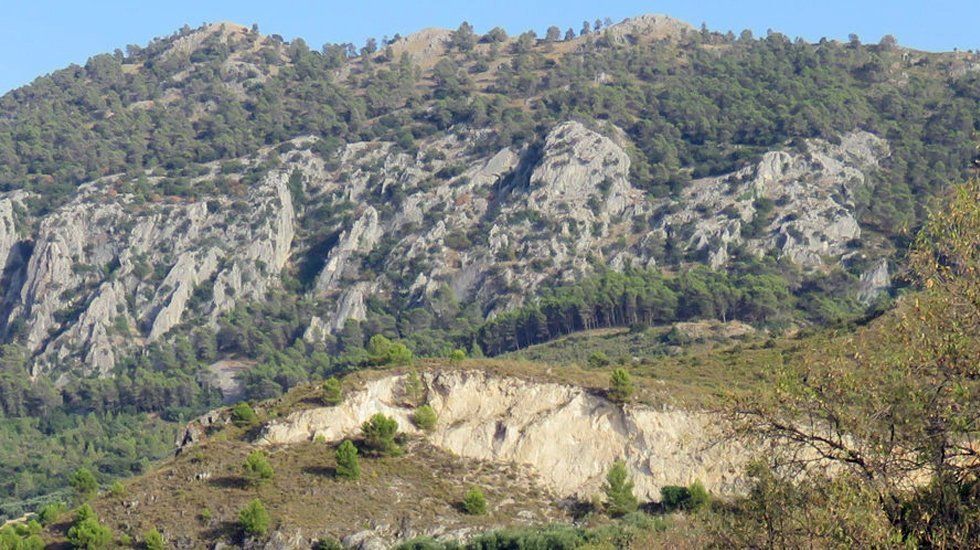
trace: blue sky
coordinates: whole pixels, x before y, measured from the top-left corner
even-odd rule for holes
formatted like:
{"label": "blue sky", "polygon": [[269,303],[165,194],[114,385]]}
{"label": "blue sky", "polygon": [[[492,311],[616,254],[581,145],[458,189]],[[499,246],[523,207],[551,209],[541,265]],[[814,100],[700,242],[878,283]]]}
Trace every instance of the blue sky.
{"label": "blue sky", "polygon": [[36,77],[73,63],[82,63],[92,55],[135,44],[143,45],[153,37],[167,35],[186,23],[193,27],[211,21],[232,21],[248,25],[258,22],[261,33],[277,33],[287,38],[302,37],[314,48],[326,42],[352,42],[359,45],[367,38],[406,34],[428,26],[455,27],[466,19],[481,32],[498,25],[513,33],[534,28],[540,35],[549,25],[579,29],[583,20],[609,17],[615,21],[643,13],[665,13],[699,26],[703,21],[713,30],[737,32],[747,28],[759,35],[771,29],[812,41],[823,37],[843,39],[853,32],[866,42],[877,42],[883,34],[894,34],[902,45],[928,50],[980,49],[980,0],[887,1],[869,0],[703,0],[638,1],[592,0],[467,0],[447,1],[425,0],[347,0],[343,2],[304,0],[89,0],[0,0],[0,94],[31,81]]}

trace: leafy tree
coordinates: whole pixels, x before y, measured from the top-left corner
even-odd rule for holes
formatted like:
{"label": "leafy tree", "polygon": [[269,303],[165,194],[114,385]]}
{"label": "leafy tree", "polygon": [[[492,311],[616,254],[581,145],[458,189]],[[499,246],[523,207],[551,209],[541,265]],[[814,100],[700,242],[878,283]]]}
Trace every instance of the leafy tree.
{"label": "leafy tree", "polygon": [[234,424],[239,427],[247,427],[254,426],[258,421],[258,417],[253,408],[247,402],[240,402],[232,408],[231,418],[233,423]]}
{"label": "leafy tree", "polygon": [[329,377],[323,384],[322,389],[324,394],[323,399],[324,404],[331,406],[338,405],[342,400],[342,386],[340,380],[334,377]]}
{"label": "leafy tree", "polygon": [[606,510],[612,517],[618,517],[637,510],[638,506],[637,500],[633,493],[633,483],[630,479],[624,461],[616,461],[607,474],[604,489],[607,501]]}
{"label": "leafy tree", "polygon": [[463,52],[467,52],[473,49],[477,41],[472,25],[464,21],[450,37],[448,42],[450,47]]}
{"label": "leafy tree", "polygon": [[243,469],[246,477],[252,485],[256,485],[266,481],[271,480],[274,476],[274,471],[264,452],[257,450],[248,455],[243,465]]}
{"label": "leafy tree", "polygon": [[418,428],[428,432],[433,430],[437,422],[437,416],[433,408],[426,404],[416,408],[412,416],[412,421]]}
{"label": "leafy tree", "polygon": [[546,40],[550,42],[556,42],[561,40],[561,30],[556,26],[550,26],[546,32]]}
{"label": "leafy tree", "polygon": [[611,386],[608,395],[614,401],[622,403],[628,401],[634,391],[634,386],[630,374],[624,368],[615,368],[610,376],[610,382]]}
{"label": "leafy tree", "polygon": [[264,537],[268,532],[271,521],[271,518],[261,501],[258,499],[253,499],[238,513],[239,525],[246,536],[251,537]]}
{"label": "leafy tree", "polygon": [[[814,453],[840,470],[836,476],[852,485],[849,492],[869,517],[881,516],[898,529],[904,541],[932,547],[956,547],[980,538],[976,463],[963,457],[976,455],[970,443],[980,437],[980,360],[980,317],[977,306],[980,289],[980,179],[955,188],[946,206],[935,211],[916,239],[909,256],[912,279],[919,287],[889,312],[847,338],[822,337],[802,359],[777,370],[772,391],[734,399],[729,406],[736,433],[773,442],[767,485],[799,495],[799,506],[785,513],[800,516],[825,492],[836,490],[837,483],[811,475],[807,486],[795,483]],[[837,540],[818,533],[803,533],[816,545],[831,545]],[[850,513],[846,508],[832,506],[827,511],[834,514]],[[920,480],[906,491],[910,478]]]}
{"label": "leafy tree", "polygon": [[487,502],[483,493],[479,488],[473,487],[466,492],[463,501],[463,509],[467,514],[474,515],[484,515],[487,511]]}
{"label": "leafy tree", "polygon": [[84,501],[93,498],[97,493],[99,485],[93,473],[86,468],[79,468],[69,477],[69,483],[78,501]]}
{"label": "leafy tree", "polygon": [[336,465],[336,475],[341,478],[351,480],[357,480],[360,476],[360,470],[357,449],[351,441],[345,440],[338,447],[335,453]]}
{"label": "leafy tree", "polygon": [[396,455],[401,453],[401,449],[395,440],[398,428],[397,421],[393,418],[387,416],[382,413],[377,413],[363,424],[361,429],[366,447],[378,455],[385,456]]}
{"label": "leafy tree", "polygon": [[381,334],[376,334],[370,338],[368,345],[367,350],[371,357],[372,362],[378,365],[401,365],[410,364],[413,359],[413,355],[410,349],[402,342],[393,342]]}
{"label": "leafy tree", "polygon": [[508,38],[506,31],[500,27],[494,27],[484,36],[484,40],[488,42],[496,43],[505,42]]}

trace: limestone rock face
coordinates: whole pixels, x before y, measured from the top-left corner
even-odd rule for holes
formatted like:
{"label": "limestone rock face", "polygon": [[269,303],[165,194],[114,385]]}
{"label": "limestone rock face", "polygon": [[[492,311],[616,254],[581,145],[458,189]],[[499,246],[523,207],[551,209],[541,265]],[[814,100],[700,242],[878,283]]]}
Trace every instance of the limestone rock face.
{"label": "limestone rock face", "polygon": [[[773,150],[737,172],[691,181],[678,197],[652,198],[631,183],[627,137],[615,127],[594,128],[571,120],[555,125],[540,144],[519,149],[490,147],[486,130],[464,130],[421,140],[409,150],[389,142],[354,142],[327,156],[315,152],[316,138],[298,138],[232,162],[194,166],[195,177],[179,176],[194,192],[175,195],[164,190],[178,176],[144,174],[141,193],[125,175],[108,176],[84,185],[68,202],[36,220],[24,215],[22,192],[0,195],[0,257],[4,290],[0,303],[0,339],[22,341],[34,357],[36,375],[55,366],[106,375],[123,355],[195,326],[216,326],[221,316],[239,304],[267,300],[273,291],[299,292],[316,305],[303,339],[315,344],[327,342],[349,322],[367,320],[370,303],[396,297],[411,307],[427,308],[438,318],[447,304],[474,302],[485,315],[493,316],[532,299],[542,284],[577,280],[604,264],[614,269],[657,266],[668,242],[689,259],[722,269],[737,247],[759,255],[773,252],[809,271],[829,270],[854,253],[876,262],[883,254],[866,249],[856,213],[871,188],[879,162],[888,155],[888,144],[870,133],[852,132],[833,142],[811,139],[792,149]],[[865,301],[888,285],[882,272],[867,275]],[[671,27],[655,17],[612,30]],[[294,283],[287,290],[280,283],[284,270]],[[240,39],[241,29],[228,28],[228,40]]]}
{"label": "limestone rock face", "polygon": [[[525,464],[533,468],[547,486],[561,495],[587,498],[600,492],[606,471],[615,460],[625,459],[641,498],[657,499],[664,484],[685,485],[699,479],[711,490],[723,494],[738,490],[740,482],[735,473],[750,456],[745,450],[732,444],[711,445],[718,422],[708,414],[677,410],[658,410],[636,405],[621,406],[579,388],[560,384],[531,382],[474,371],[439,371],[422,375],[429,402],[439,416],[436,429],[428,436],[433,444],[464,457]],[[266,445],[279,445],[311,440],[319,436],[333,442],[356,434],[363,422],[379,411],[396,419],[400,430],[418,434],[410,420],[411,410],[401,397],[402,377],[393,376],[371,382],[337,406],[300,411],[266,425],[258,443]]]}
{"label": "limestone rock face", "polygon": [[891,277],[889,271],[887,259],[882,258],[872,267],[861,274],[858,290],[858,300],[865,304],[870,304],[880,295],[888,290],[891,286]]}
{"label": "limestone rock face", "polygon": [[0,313],[7,325],[20,318],[27,326],[25,345],[37,358],[35,374],[55,364],[77,361],[93,372],[107,374],[113,369],[119,354],[142,342],[156,340],[193,315],[211,322],[241,300],[260,299],[277,278],[288,257],[294,233],[291,197],[286,185],[288,174],[271,173],[234,203],[229,197],[184,203],[138,204],[132,195],[114,193],[108,180],[86,184],[79,196],[42,220],[34,238],[34,250],[23,270],[23,281],[15,300]]}
{"label": "limestone rock face", "polygon": [[[806,141],[802,151],[774,151],[765,154],[757,164],[726,175],[692,181],[684,190],[681,208],[663,216],[659,229],[663,235],[678,239],[687,250],[704,251],[714,268],[727,262],[729,246],[743,244],[760,254],[774,251],[807,269],[815,269],[837,261],[846,251],[849,243],[861,237],[861,229],[856,218],[857,196],[869,186],[868,175],[877,169],[879,161],[889,154],[886,142],[866,131],[843,135],[838,145],[816,139]],[[747,229],[754,220],[760,199],[768,201],[773,209],[758,223],[759,233],[747,235]]]}

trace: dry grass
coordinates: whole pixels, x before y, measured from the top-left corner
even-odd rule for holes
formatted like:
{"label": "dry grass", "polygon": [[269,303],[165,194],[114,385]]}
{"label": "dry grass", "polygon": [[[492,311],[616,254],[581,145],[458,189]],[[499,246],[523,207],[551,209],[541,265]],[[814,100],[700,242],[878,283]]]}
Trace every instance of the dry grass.
{"label": "dry grass", "polygon": [[[248,501],[259,497],[273,518],[273,529],[296,533],[311,541],[328,534],[337,538],[366,529],[377,530],[399,538],[464,529],[484,530],[498,527],[567,520],[567,513],[557,505],[555,497],[541,488],[526,468],[457,458],[420,440],[408,441],[405,455],[389,458],[361,458],[362,479],[351,482],[334,477],[334,447],[320,442],[297,444],[271,451],[268,457],[276,473],[272,480],[255,486],[248,484],[242,474],[242,463],[254,447],[240,439],[242,431],[229,427],[224,434],[175,458],[162,462],[153,472],[126,482],[124,496],[103,495],[92,503],[100,518],[118,535],[125,533],[136,539],[151,527],[159,530],[172,542],[186,542],[193,546],[220,540],[228,542],[238,539],[237,513]],[[489,512],[486,516],[468,516],[458,507],[467,488],[478,485],[488,498]],[[49,531],[49,543],[63,543],[66,524]]]}

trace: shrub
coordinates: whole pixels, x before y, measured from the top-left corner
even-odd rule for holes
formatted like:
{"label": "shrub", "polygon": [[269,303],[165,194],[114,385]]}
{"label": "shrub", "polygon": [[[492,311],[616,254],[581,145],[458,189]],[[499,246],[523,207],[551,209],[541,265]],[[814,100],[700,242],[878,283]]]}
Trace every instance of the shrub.
{"label": "shrub", "polygon": [[255,537],[260,537],[265,536],[268,532],[269,526],[271,519],[262,502],[258,499],[254,499],[245,506],[239,513],[239,524],[246,536]]}
{"label": "shrub", "polygon": [[159,531],[154,528],[146,532],[143,537],[143,545],[146,550],[165,550],[165,540]]}
{"label": "shrub", "polygon": [[74,549],[95,550],[107,549],[112,541],[112,534],[110,529],[100,523],[89,505],[84,505],[77,514],[75,524],[68,530],[67,537],[68,541]]}
{"label": "shrub", "polygon": [[341,382],[332,376],[325,381],[322,387],[324,393],[323,402],[329,406],[334,406],[339,404],[342,400],[342,387]]}
{"label": "shrub", "polygon": [[603,351],[599,350],[594,352],[589,356],[587,360],[587,364],[589,368],[597,369],[602,368],[610,364],[610,361],[608,357]]}
{"label": "shrub", "polygon": [[255,425],[258,420],[258,416],[250,405],[245,402],[240,402],[233,407],[231,415],[232,422],[239,427],[247,427]]}
{"label": "shrub", "polygon": [[633,483],[629,478],[625,464],[621,461],[616,461],[607,473],[605,491],[607,502],[606,509],[610,516],[618,517],[637,510],[638,506],[637,500],[633,493]]}
{"label": "shrub", "polygon": [[85,468],[79,468],[69,477],[69,483],[79,501],[87,500],[95,496],[98,490],[98,483],[93,473],[89,470]]}
{"label": "shrub", "polygon": [[689,487],[679,486],[664,486],[661,490],[661,504],[667,511],[680,510],[695,511],[700,509],[707,505],[710,500],[710,496],[700,481],[695,481]]}
{"label": "shrub", "polygon": [[66,504],[59,502],[45,504],[37,513],[37,518],[40,523],[45,526],[56,522],[67,510]]}
{"label": "shrub", "polygon": [[381,413],[377,413],[362,425],[362,433],[367,447],[376,453],[383,456],[399,454],[401,450],[395,440],[395,436],[398,428],[397,421]]}
{"label": "shrub", "polygon": [[428,405],[423,405],[417,408],[416,408],[412,416],[413,423],[420,429],[428,432],[433,430],[437,422],[437,416],[433,408]]}
{"label": "shrub", "polygon": [[614,401],[622,403],[627,401],[632,395],[634,391],[634,386],[630,375],[624,368],[618,368],[613,370],[610,377],[611,387],[608,396]]}
{"label": "shrub", "polygon": [[246,476],[251,484],[257,484],[271,479],[274,475],[274,471],[265,454],[261,451],[257,450],[249,454],[243,466]]}
{"label": "shrub", "polygon": [[449,358],[450,362],[454,364],[458,363],[467,358],[466,352],[462,349],[455,349],[450,353]]}
{"label": "shrub", "polygon": [[474,487],[467,491],[463,501],[463,508],[466,513],[472,515],[482,515],[486,513],[487,503],[484,495],[480,489]]}
{"label": "shrub", "polygon": [[116,497],[120,497],[125,495],[126,491],[124,486],[121,482],[117,480],[111,484],[109,488],[109,492],[112,496]]}
{"label": "shrub", "polygon": [[699,480],[695,480],[688,488],[690,495],[690,509],[696,511],[706,507],[710,502],[710,495],[703,485]]}
{"label": "shrub", "polygon": [[358,459],[358,451],[351,441],[345,440],[337,449],[335,453],[336,463],[336,476],[345,479],[354,480],[358,479],[360,475],[360,471]]}
{"label": "shrub", "polygon": [[424,386],[417,371],[411,370],[406,377],[402,389],[406,401],[413,405],[418,404],[422,401],[424,394]]}
{"label": "shrub", "polygon": [[327,538],[321,539],[316,542],[314,546],[314,550],[343,550],[344,547],[336,540],[332,538],[328,537]]}

